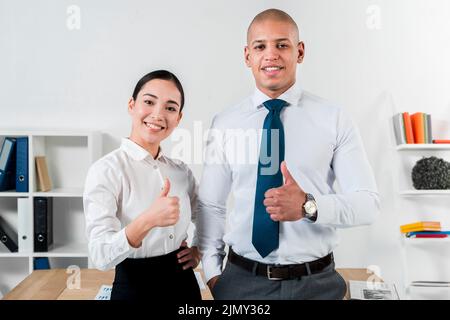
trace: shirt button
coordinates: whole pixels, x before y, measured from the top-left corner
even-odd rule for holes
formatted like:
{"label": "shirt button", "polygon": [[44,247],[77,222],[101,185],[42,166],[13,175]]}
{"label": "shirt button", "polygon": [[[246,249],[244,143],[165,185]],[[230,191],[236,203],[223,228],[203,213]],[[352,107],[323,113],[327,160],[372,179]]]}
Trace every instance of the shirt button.
{"label": "shirt button", "polygon": [[170,239],[173,239],[174,237],[171,233],[169,236]]}

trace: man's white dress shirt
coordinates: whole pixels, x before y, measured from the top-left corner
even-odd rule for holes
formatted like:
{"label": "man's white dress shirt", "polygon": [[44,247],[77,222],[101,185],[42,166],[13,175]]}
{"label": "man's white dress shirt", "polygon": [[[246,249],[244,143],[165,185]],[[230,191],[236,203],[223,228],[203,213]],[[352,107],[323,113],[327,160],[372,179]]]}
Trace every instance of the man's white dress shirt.
{"label": "man's white dress shirt", "polygon": [[[263,123],[268,111],[261,103],[271,99],[256,88],[254,94],[235,106],[214,117],[205,152],[206,156],[199,192],[197,227],[199,247],[203,255],[202,264],[207,280],[221,273],[225,244],[232,247],[235,252],[249,259],[272,264],[287,264],[302,263],[318,259],[330,253],[338,244],[336,227],[348,227],[372,223],[379,212],[379,200],[375,180],[357,129],[347,114],[342,108],[302,90],[296,83],[278,98],[288,102],[281,112],[285,135],[285,158],[288,169],[300,187],[307,193],[314,194],[318,208],[318,218],[314,223],[306,219],[290,222],[280,222],[279,248],[263,259],[252,245],[252,230],[259,150]],[[234,205],[227,218],[226,202],[231,191]],[[336,192],[335,180],[340,190]]]}

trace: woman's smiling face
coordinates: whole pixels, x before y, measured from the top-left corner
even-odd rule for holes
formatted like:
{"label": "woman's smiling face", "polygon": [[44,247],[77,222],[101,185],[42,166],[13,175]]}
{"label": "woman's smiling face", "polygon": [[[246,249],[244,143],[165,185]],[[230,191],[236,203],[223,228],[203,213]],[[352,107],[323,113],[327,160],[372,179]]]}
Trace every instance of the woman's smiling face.
{"label": "woman's smiling face", "polygon": [[137,143],[149,151],[154,149],[158,150],[160,142],[169,136],[178,125],[182,117],[181,108],[181,95],[177,87],[172,81],[157,79],[153,79],[146,83],[139,92],[135,100],[131,98],[129,102],[128,111],[132,119],[132,132],[130,138]]}

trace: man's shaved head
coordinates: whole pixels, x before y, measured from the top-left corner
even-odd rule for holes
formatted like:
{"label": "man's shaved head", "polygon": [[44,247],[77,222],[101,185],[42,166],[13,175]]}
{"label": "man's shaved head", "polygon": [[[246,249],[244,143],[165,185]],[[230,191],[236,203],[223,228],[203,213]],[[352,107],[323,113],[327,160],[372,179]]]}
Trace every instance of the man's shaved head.
{"label": "man's shaved head", "polygon": [[250,37],[250,33],[253,25],[268,20],[276,21],[281,22],[286,22],[290,24],[291,24],[294,29],[297,38],[297,42],[298,42],[299,36],[299,32],[298,27],[296,23],[292,18],[292,17],[285,12],[281,10],[277,9],[268,9],[266,10],[261,12],[257,15],[254,18],[250,24],[247,31],[247,42],[249,42]]}

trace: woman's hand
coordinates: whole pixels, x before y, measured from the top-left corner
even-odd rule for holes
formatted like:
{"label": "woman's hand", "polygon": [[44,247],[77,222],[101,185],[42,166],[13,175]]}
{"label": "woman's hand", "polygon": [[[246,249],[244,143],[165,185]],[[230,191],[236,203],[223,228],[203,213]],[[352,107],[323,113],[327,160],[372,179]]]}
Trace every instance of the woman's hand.
{"label": "woman's hand", "polygon": [[153,222],[152,225],[160,227],[171,226],[177,223],[179,219],[180,213],[179,197],[172,197],[168,196],[170,189],[170,182],[166,177],[164,187],[160,195],[155,200],[150,207],[144,214]]}
{"label": "woman's hand", "polygon": [[160,227],[171,226],[177,223],[180,215],[179,197],[169,197],[168,194],[170,190],[170,182],[166,178],[164,187],[160,195],[155,200],[149,208],[143,212],[125,228],[125,232],[129,243],[132,247],[136,248],[140,247],[144,238],[153,227]]}
{"label": "woman's hand", "polygon": [[200,255],[199,251],[197,247],[193,247],[189,248],[186,241],[182,241],[181,247],[185,247],[185,249],[184,249],[177,254],[178,262],[178,263],[183,264],[183,270],[185,270],[189,268],[195,269],[198,265],[200,261]]}

